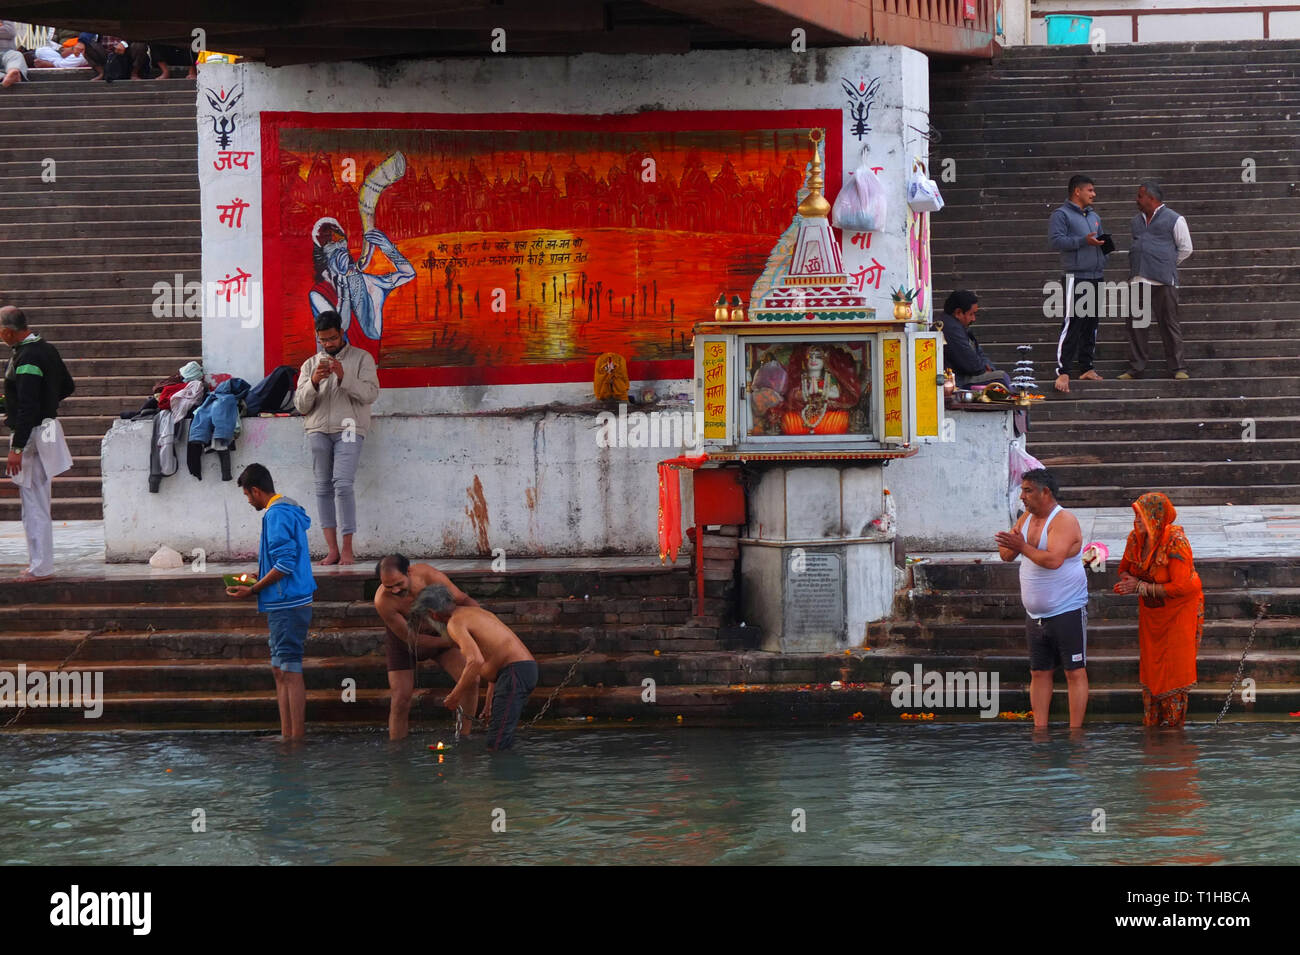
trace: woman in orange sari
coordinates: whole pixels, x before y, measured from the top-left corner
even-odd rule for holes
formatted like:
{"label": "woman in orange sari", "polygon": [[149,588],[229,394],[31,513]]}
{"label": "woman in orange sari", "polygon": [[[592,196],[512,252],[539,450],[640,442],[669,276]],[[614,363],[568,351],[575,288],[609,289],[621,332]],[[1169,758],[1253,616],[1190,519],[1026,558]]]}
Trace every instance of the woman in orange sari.
{"label": "woman in orange sari", "polygon": [[1201,580],[1194,567],[1192,550],[1182,527],[1173,523],[1177,512],[1166,494],[1155,492],[1142,495],[1133,505],[1136,516],[1119,569],[1120,578],[1113,591],[1118,594],[1137,594],[1139,599],[1140,680],[1143,688],[1144,726],[1182,726],[1186,716],[1190,688],[1196,683],[1196,655],[1203,629],[1204,603]]}

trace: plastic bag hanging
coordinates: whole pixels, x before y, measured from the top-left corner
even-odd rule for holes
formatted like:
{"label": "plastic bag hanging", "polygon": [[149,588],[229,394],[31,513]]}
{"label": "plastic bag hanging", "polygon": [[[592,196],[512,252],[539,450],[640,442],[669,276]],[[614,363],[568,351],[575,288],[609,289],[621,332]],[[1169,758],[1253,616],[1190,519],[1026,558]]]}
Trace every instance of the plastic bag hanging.
{"label": "plastic bag hanging", "polygon": [[885,227],[887,208],[887,195],[884,186],[871,168],[864,163],[855,170],[840,191],[832,208],[832,224],[838,228],[849,231],[870,232],[879,231]]}
{"label": "plastic bag hanging", "polygon": [[936,183],[928,177],[928,172],[924,160],[918,158],[914,161],[907,191],[908,206],[915,212],[937,212],[943,208],[944,202]]}

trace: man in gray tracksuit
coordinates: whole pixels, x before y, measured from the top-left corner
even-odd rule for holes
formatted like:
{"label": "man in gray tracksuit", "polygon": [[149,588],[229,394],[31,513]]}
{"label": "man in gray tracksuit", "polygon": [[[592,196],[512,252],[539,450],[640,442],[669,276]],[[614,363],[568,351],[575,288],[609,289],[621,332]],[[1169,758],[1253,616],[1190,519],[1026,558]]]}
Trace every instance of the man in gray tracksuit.
{"label": "man in gray tracksuit", "polygon": [[1049,240],[1051,248],[1059,252],[1063,277],[1065,313],[1057,347],[1055,389],[1068,394],[1070,371],[1077,357],[1081,370],[1080,378],[1086,380],[1102,380],[1093,367],[1102,298],[1101,284],[1105,263],[1100,217],[1092,208],[1096,192],[1092,179],[1077,174],[1068,181],[1068,200],[1054,211],[1049,221]]}

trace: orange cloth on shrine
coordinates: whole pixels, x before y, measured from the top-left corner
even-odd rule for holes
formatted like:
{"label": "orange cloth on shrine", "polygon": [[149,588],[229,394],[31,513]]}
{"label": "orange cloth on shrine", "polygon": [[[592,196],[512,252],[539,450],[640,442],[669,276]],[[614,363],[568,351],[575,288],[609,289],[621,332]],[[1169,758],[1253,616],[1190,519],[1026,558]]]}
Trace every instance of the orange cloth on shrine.
{"label": "orange cloth on shrine", "polygon": [[849,416],[847,412],[840,410],[828,410],[817,424],[811,429],[804,423],[800,414],[794,411],[786,411],[782,418],[782,428],[784,433],[788,435],[824,434],[844,434],[848,432],[849,424]]}
{"label": "orange cloth on shrine", "polygon": [[1162,586],[1165,597],[1139,597],[1140,682],[1157,700],[1188,689],[1196,683],[1196,655],[1203,629],[1204,607],[1202,583],[1194,567],[1192,550],[1182,527],[1175,524],[1176,510],[1166,494],[1154,492],[1143,495],[1132,505],[1136,515],[1135,528],[1129,535],[1119,571]]}
{"label": "orange cloth on shrine", "polygon": [[622,355],[612,352],[604,352],[596,358],[593,384],[595,396],[598,400],[611,400],[626,401],[628,397],[629,380],[626,361]]}
{"label": "orange cloth on shrine", "polygon": [[680,479],[676,469],[697,469],[708,460],[707,453],[693,457],[683,456],[663,461],[658,464],[659,515],[658,525],[660,561],[675,563],[682,543],[681,522]]}

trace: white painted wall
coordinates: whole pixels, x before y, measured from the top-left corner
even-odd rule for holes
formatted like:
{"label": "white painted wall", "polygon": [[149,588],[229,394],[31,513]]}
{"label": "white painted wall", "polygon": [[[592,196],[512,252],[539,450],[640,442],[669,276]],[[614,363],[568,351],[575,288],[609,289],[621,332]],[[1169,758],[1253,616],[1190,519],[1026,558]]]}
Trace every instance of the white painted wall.
{"label": "white painted wall", "polygon": [[[878,167],[891,195],[887,227],[873,236],[869,251],[845,241],[843,262],[850,273],[879,261],[885,272],[866,293],[881,315],[890,312],[889,288],[908,280],[907,208],[903,199],[912,158],[927,154],[923,131],[928,129],[928,60],[916,50],[866,46],[796,53],[776,51],[699,51],[677,56],[500,57],[371,65],[340,63],[272,69],[255,63],[213,64],[201,74],[198,93],[199,167],[203,221],[203,281],[209,285],[241,269],[253,273],[251,315],[234,319],[204,314],[204,367],[256,381],[264,375],[261,280],[261,117],[262,111],[629,113],[647,110],[744,110],[839,109],[844,176],[865,160]],[[366,555],[400,549],[439,556],[482,554],[476,527],[466,509],[473,478],[480,478],[491,523],[490,544],[518,554],[657,553],[656,462],[676,453],[670,449],[597,451],[591,415],[540,410],[547,403],[577,403],[591,398],[591,383],[568,384],[386,389],[380,396],[358,479],[358,551]],[[221,559],[254,552],[258,523],[234,485],[218,482],[214,459],[202,484],[183,472],[166,480],[161,495],[146,495],[148,426],[121,424],[104,439],[105,523],[110,560],[143,559],[164,541],[186,554],[196,546]],[[235,456],[236,468],[256,459],[267,465],[285,490],[315,513],[308,451],[299,420],[252,420]],[[229,149],[253,152],[248,169],[217,169],[209,96],[238,85],[241,99],[231,108],[237,125]],[[853,134],[850,101],[841,83],[883,79],[869,116],[871,130],[861,141]],[[220,225],[216,206],[238,197],[250,203],[240,231]],[[656,384],[659,395],[691,391],[690,380]],[[689,480],[683,494],[684,524],[690,524]],[[832,200],[840,183],[827,183]]]}
{"label": "white painted wall", "polygon": [[[617,554],[657,555],[657,462],[681,453],[675,448],[599,448],[595,413],[557,413],[536,409],[515,414],[388,416],[375,420],[364,446],[356,483],[358,530],[354,542],[358,556],[375,557],[395,551],[422,556],[486,556],[499,546],[508,557]],[[163,480],[159,494],[148,494],[148,452],[152,423],[118,421],[102,442],[106,555],[111,562],[145,560],[163,543],[187,555],[201,547],[210,561],[256,557],[260,522],[234,481],[222,482],[215,454],[204,455],[202,482],[184,468]],[[317,556],[325,555],[315,501],[310,452],[300,418],[248,418],[232,458],[233,477],[254,460],[268,466],[278,489],[304,506],[313,520],[310,541]],[[691,481],[682,481],[683,526],[692,524]],[[483,508],[474,508],[476,478],[481,488]]]}
{"label": "white painted wall", "polygon": [[[927,155],[920,130],[928,129],[928,60],[922,53],[902,47],[863,46],[796,53],[777,51],[699,51],[681,55],[634,56],[513,57],[403,62],[377,67],[353,62],[277,68],[251,63],[209,65],[199,79],[199,174],[203,212],[203,281],[216,282],[238,269],[261,273],[261,111],[423,112],[630,113],[646,110],[780,110],[840,108],[842,117],[844,174],[850,173],[865,157],[885,170],[881,175],[893,195],[887,229],[873,235],[870,251],[845,243],[845,267],[851,272],[879,260],[887,269],[869,298],[882,315],[890,309],[889,286],[907,283],[907,209],[902,197],[912,157]],[[378,414],[506,408],[552,401],[579,401],[591,395],[591,383],[385,390],[374,410]],[[260,290],[250,319],[203,317],[204,367],[256,381],[264,375]],[[217,170],[207,92],[239,84],[242,96],[235,108],[237,127],[231,149],[255,151],[248,170]],[[862,143],[851,134],[851,118],[841,79],[884,77],[870,115],[871,132]],[[238,232],[218,225],[216,205],[237,197],[252,203]],[[689,381],[662,385],[660,392],[690,391]],[[840,185],[828,183],[831,198]],[[792,218],[797,197],[789,197]]]}
{"label": "white painted wall", "polygon": [[976,412],[949,411],[955,429],[953,441],[923,445],[916,456],[891,462],[883,473],[884,485],[897,495],[898,528],[909,553],[941,551],[987,551],[994,548],[993,535],[1011,526],[1008,501],[1008,453],[1014,434],[1011,412],[984,411]]}

